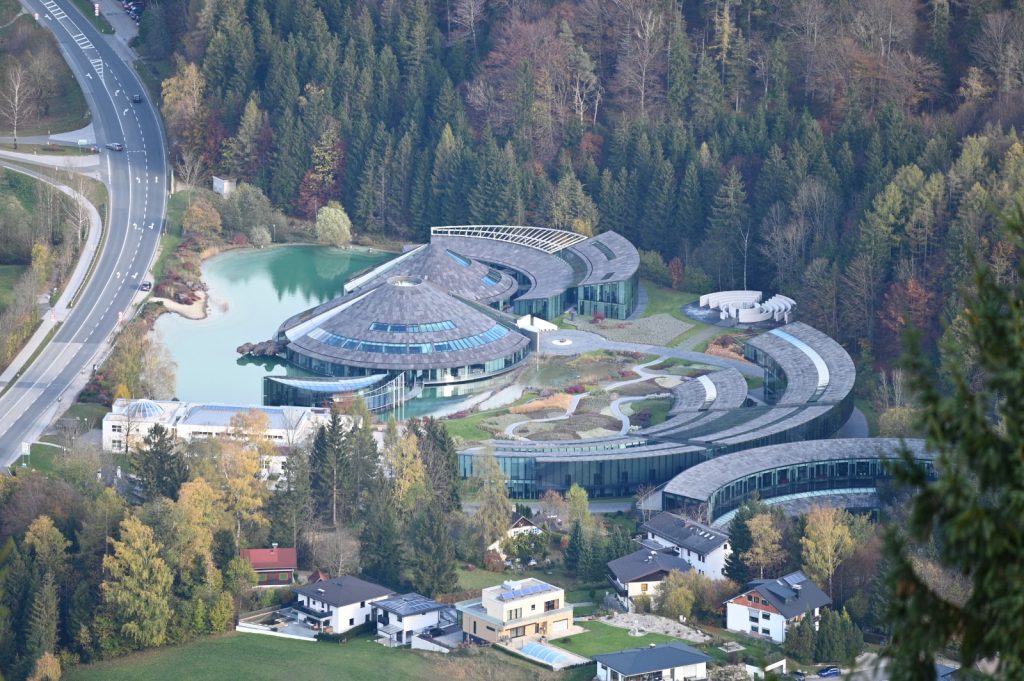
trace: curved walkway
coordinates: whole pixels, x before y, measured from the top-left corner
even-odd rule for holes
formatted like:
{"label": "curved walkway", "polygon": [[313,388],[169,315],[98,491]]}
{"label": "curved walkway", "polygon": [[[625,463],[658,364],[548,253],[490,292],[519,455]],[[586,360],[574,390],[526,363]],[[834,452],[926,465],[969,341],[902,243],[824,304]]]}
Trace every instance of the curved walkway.
{"label": "curved walkway", "polygon": [[511,424],[505,428],[504,434],[511,438],[516,438],[514,431],[521,426],[530,423],[544,423],[569,419],[575,412],[581,400],[589,395],[588,393],[574,395],[569,406],[562,415],[540,419],[528,419]]}
{"label": "curved walkway", "polygon": [[[683,359],[688,361],[726,368],[736,368],[742,375],[754,377],[763,377],[763,369],[749,362],[733,360],[697,352],[647,344],[610,341],[594,333],[571,330],[560,330],[543,333],[540,338],[541,353],[551,355],[577,355],[592,351],[605,350],[624,352],[636,352]],[[569,345],[555,345],[554,340],[567,339],[573,342]]]}

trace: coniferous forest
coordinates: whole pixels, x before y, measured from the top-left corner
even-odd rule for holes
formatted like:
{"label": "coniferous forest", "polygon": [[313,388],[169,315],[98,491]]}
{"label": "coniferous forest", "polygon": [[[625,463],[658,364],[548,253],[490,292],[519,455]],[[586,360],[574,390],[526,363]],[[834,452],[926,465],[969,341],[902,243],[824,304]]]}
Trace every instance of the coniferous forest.
{"label": "coniferous forest", "polygon": [[[899,333],[910,323],[923,330],[927,353],[936,354],[940,338],[963,332],[959,287],[967,281],[972,255],[1011,278],[1017,250],[996,230],[999,215],[1012,206],[1024,167],[1024,152],[1014,128],[1024,114],[1024,16],[1008,2],[929,0],[721,0],[672,2],[653,0],[477,0],[348,2],[344,0],[162,0],[144,14],[139,47],[152,58],[173,60],[175,73],[163,84],[164,114],[180,162],[257,185],[281,209],[311,217],[331,199],[342,202],[358,234],[397,240],[424,240],[430,225],[471,223],[534,224],[588,231],[617,230],[667,263],[678,258],[684,273],[678,285],[692,292],[746,286],[796,297],[803,320],[839,338],[866,362],[892,360],[899,352]],[[645,253],[645,272],[656,279],[667,276],[657,258]]]}

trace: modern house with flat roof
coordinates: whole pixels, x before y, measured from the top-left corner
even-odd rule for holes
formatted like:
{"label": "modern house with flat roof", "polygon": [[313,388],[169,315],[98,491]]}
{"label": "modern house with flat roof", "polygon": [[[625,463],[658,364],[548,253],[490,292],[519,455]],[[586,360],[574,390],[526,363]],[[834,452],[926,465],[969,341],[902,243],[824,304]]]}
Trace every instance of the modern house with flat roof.
{"label": "modern house with flat roof", "polygon": [[564,590],[533,577],[516,581],[508,580],[499,585],[483,589],[480,598],[456,603],[456,608],[462,616],[462,626],[465,638],[476,643],[497,643],[530,636],[555,636],[569,632],[573,619],[573,607],[566,604]]}
{"label": "modern house with flat roof", "polygon": [[640,543],[646,548],[653,550],[671,549],[681,559],[700,574],[715,579],[723,579],[726,558],[732,553],[728,535],[721,531],[690,519],[666,512],[662,512],[655,515],[640,526],[641,538]]}
{"label": "modern house with flat roof", "polygon": [[859,438],[818,440],[756,448],[715,458],[688,469],[669,481],[661,494],[664,509],[689,513],[704,512],[714,525],[724,526],[738,507],[755,495],[769,503],[800,499],[823,498],[839,495],[874,495],[879,481],[890,477],[885,462],[895,458],[901,447],[907,447],[916,459],[930,466],[935,456],[927,450],[923,440],[904,440],[893,438]]}
{"label": "modern house with flat roof", "polygon": [[450,607],[416,593],[408,593],[373,602],[372,607],[372,620],[376,622],[376,630],[379,642],[389,647],[396,647],[411,644],[413,637],[451,623],[441,621],[441,614]]}
{"label": "modern house with flat roof", "polygon": [[592,658],[597,664],[597,680],[602,681],[699,681],[708,679],[707,664],[712,658],[697,650],[680,642],[673,641],[665,644],[619,651],[597,655]]}
{"label": "modern house with flat roof", "polygon": [[780,443],[830,438],[848,419],[853,409],[854,362],[838,342],[803,323],[795,322],[747,340],[747,358],[763,369],[766,383],[772,383],[763,402],[748,396],[746,380],[737,370],[731,368],[688,379],[672,390],[674,404],[665,423],[623,435],[558,441],[492,440],[486,446],[463,450],[459,455],[460,476],[471,478],[475,457],[492,450],[508,479],[509,493],[518,498],[540,498],[550,489],[564,493],[575,483],[585,488],[591,497],[631,497],[642,486],[660,486],[687,469],[724,454]]}
{"label": "modern house with flat roof", "polygon": [[777,644],[784,643],[788,631],[802,621],[804,617],[811,617],[817,630],[821,608],[831,605],[831,599],[800,570],[776,579],[756,580],[749,583],[745,591],[726,601],[726,629],[769,638]]}

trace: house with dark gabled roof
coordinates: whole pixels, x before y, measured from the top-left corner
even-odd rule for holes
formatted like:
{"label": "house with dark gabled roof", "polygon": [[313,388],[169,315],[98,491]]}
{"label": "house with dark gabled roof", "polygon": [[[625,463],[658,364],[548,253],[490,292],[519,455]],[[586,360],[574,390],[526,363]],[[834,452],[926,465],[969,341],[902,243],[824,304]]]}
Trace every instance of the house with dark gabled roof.
{"label": "house with dark gabled roof", "polygon": [[779,578],[770,580],[756,580],[748,583],[746,590],[726,602],[726,629],[770,638],[777,643],[784,643],[788,629],[796,626],[805,617],[812,617],[816,628],[820,617],[820,609],[831,604],[831,599],[800,570]]}
{"label": "house with dark gabled roof", "polygon": [[712,658],[680,642],[673,642],[666,644],[596,655],[592,658],[597,664],[597,680],[602,681],[640,681],[670,679],[677,681],[698,681],[707,679],[707,663]]}
{"label": "house with dark gabled roof", "polygon": [[306,623],[325,631],[329,628],[332,633],[342,633],[355,627],[371,621],[373,603],[392,596],[394,592],[387,588],[352,576],[341,576],[300,586],[294,589],[297,599],[293,606],[301,615]]}
{"label": "house with dark gabled roof", "polygon": [[692,567],[669,548],[658,551],[645,548],[608,562],[608,578],[615,590],[619,600],[628,610],[632,610],[633,599],[640,596],[647,596],[653,599],[660,584],[673,569],[684,573]]}
{"label": "house with dark gabled roof", "polygon": [[695,570],[712,579],[724,579],[725,560],[731,552],[729,536],[721,531],[690,519],[663,511],[640,526],[641,534],[640,543],[646,548],[656,550],[671,548]]}

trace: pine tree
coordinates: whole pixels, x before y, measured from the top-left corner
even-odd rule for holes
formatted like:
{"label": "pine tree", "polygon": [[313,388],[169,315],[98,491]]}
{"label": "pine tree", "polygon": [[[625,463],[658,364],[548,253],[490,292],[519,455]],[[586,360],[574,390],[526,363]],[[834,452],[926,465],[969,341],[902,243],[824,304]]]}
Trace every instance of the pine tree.
{"label": "pine tree", "polygon": [[582,562],[585,550],[586,538],[581,522],[577,520],[573,524],[568,545],[565,554],[565,564],[567,569],[571,572],[577,572]]}
{"label": "pine tree", "polygon": [[373,477],[369,490],[365,521],[360,536],[360,555],[362,572],[389,585],[398,585],[401,580],[402,550],[402,542],[398,524],[398,517],[392,488],[388,480],[380,475]]}
{"label": "pine tree", "polygon": [[353,422],[354,426],[342,439],[341,448],[343,465],[342,488],[343,499],[346,503],[344,511],[348,518],[357,517],[361,512],[360,508],[372,477],[377,473],[380,464],[378,448],[374,439],[372,417],[362,398],[357,398],[346,405],[345,413]]}
{"label": "pine tree", "polygon": [[753,543],[751,534],[746,522],[756,515],[769,512],[768,506],[758,499],[752,499],[740,506],[735,515],[730,525],[730,541],[732,548],[731,554],[726,558],[725,573],[730,579],[740,584],[745,584],[753,578],[751,569],[744,561],[742,556],[749,551]]}
{"label": "pine tree", "polygon": [[415,590],[430,597],[454,591],[457,587],[458,583],[454,545],[447,524],[446,517],[435,502],[424,506],[412,526],[411,545],[421,548],[413,551],[409,562],[411,570],[411,583]]}
{"label": "pine tree", "polygon": [[443,511],[449,513],[462,507],[459,489],[458,452],[455,443],[448,432],[446,425],[441,421],[428,417],[416,431],[427,477],[428,488]]}
{"label": "pine tree", "polygon": [[178,448],[173,433],[157,423],[144,438],[142,445],[133,452],[133,463],[146,496],[151,499],[161,496],[176,500],[181,486],[189,477],[189,468],[183,452]]}
{"label": "pine tree", "polygon": [[34,593],[29,618],[25,649],[26,658],[33,662],[46,653],[56,653],[57,637],[57,626],[60,619],[58,604],[57,587],[54,582],[53,576],[50,572],[46,572],[39,581]]}
{"label": "pine tree", "polygon": [[118,633],[134,646],[138,648],[161,645],[166,639],[168,625],[171,619],[171,589],[173,577],[170,569],[160,555],[162,548],[155,539],[152,530],[135,517],[129,516],[120,524],[120,540],[111,540],[113,553],[103,558],[103,567],[107,576],[101,585],[104,606]]}
{"label": "pine tree", "polygon": [[807,665],[813,661],[815,649],[815,631],[813,621],[813,617],[808,614],[803,617],[796,627],[788,629],[784,646],[784,650],[787,655]]}

